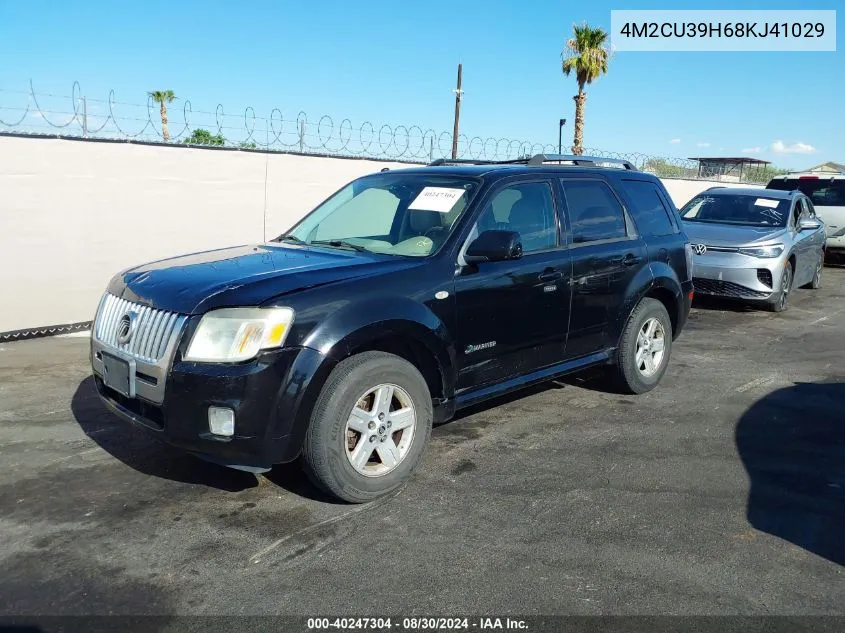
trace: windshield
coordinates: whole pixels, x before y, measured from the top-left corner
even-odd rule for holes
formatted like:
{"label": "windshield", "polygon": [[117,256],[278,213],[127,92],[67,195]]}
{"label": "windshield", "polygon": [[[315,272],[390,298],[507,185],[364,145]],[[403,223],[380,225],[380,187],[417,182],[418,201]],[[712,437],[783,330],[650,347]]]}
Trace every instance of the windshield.
{"label": "windshield", "polygon": [[448,237],[455,223],[476,193],[480,183],[473,179],[449,176],[391,173],[385,172],[364,177],[350,183],[317,208],[286,234],[277,239],[338,248],[347,248],[394,255],[422,257],[435,253]]}
{"label": "windshield", "polygon": [[[680,209],[680,214],[683,220],[693,222],[703,222],[752,226],[773,226],[782,227],[786,225],[789,216],[790,206],[790,200],[760,197],[752,195],[712,195],[702,194],[695,197]],[[760,194],[765,194],[763,189]]]}
{"label": "windshield", "polygon": [[845,206],[845,180],[841,179],[837,180],[822,178],[780,179],[774,179],[767,185],[767,189],[772,189],[788,191],[797,189],[810,198],[814,206]]}

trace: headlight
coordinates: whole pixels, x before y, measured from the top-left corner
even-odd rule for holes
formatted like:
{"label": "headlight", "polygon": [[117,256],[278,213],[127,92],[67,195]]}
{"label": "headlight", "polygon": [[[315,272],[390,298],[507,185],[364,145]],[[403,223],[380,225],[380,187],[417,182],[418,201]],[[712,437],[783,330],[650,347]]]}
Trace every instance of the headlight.
{"label": "headlight", "polygon": [[254,357],[262,349],[277,348],[283,345],[294,318],[294,311],[289,308],[229,308],[211,311],[204,315],[192,338],[184,360],[200,362],[233,362],[246,360]]}
{"label": "headlight", "polygon": [[777,244],[775,245],[759,247],[740,248],[738,253],[760,258],[774,258],[780,256],[784,249],[783,244]]}

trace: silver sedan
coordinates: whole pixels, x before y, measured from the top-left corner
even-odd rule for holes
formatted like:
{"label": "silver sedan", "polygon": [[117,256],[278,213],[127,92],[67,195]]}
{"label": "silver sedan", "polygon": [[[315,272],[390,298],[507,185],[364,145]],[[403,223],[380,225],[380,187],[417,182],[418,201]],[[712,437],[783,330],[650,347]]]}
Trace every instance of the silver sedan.
{"label": "silver sedan", "polygon": [[810,199],[798,191],[781,191],[747,188],[714,187],[697,195],[679,210],[693,255],[693,282],[696,295],[713,295],[758,303],[777,313],[787,308],[790,291],[796,287],[819,288],[824,258],[825,230],[823,221],[817,217]]}

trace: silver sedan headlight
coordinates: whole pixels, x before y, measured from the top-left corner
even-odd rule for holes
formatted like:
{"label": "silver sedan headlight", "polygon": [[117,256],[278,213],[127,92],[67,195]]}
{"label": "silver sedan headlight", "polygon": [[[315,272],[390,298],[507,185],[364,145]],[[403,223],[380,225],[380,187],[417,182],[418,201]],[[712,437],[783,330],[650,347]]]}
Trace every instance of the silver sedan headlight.
{"label": "silver sedan headlight", "polygon": [[767,246],[755,247],[740,248],[738,253],[745,255],[761,258],[775,258],[781,255],[784,250],[784,244],[776,244]]}
{"label": "silver sedan headlight", "polygon": [[226,308],[210,311],[204,315],[192,338],[184,360],[199,362],[234,362],[247,360],[256,356],[260,350],[282,347],[294,319],[294,311],[290,308]]}

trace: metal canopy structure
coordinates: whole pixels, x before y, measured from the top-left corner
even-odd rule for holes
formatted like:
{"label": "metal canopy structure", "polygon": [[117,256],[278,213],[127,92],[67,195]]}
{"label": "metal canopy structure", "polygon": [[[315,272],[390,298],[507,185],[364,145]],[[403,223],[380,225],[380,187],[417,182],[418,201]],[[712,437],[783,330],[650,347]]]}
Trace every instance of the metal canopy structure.
{"label": "metal canopy structure", "polygon": [[755,166],[759,167],[771,164],[769,161],[748,157],[689,157],[689,160],[693,160],[698,162],[698,178],[709,178],[716,177],[722,180],[730,181],[735,180],[739,182],[743,181],[743,175],[748,172],[751,166]]}

